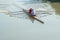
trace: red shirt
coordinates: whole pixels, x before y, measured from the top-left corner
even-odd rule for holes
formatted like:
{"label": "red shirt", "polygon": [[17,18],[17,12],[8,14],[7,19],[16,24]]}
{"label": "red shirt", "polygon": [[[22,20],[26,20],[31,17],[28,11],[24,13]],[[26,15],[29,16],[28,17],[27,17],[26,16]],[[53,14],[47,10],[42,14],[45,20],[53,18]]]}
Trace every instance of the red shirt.
{"label": "red shirt", "polygon": [[30,13],[33,11],[31,7],[29,10],[29,14]]}

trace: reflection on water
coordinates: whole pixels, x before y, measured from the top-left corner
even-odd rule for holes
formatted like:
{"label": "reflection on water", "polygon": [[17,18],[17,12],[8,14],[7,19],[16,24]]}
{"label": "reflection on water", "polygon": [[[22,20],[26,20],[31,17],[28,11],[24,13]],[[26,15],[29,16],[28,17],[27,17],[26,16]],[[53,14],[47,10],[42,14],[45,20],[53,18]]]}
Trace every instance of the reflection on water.
{"label": "reflection on water", "polygon": [[[20,8],[29,9],[31,7],[34,8],[35,10],[40,10],[41,9],[45,11],[45,13],[47,13],[47,14],[54,14],[55,12],[52,6],[49,4],[48,3],[40,3],[40,4],[39,3],[36,3],[36,4],[31,4],[30,2],[29,4],[27,3],[26,5],[24,2],[23,4],[20,4],[20,2],[19,3],[15,3],[15,5],[12,4],[12,5],[7,8],[9,11],[13,11],[14,12],[14,11],[20,11],[23,10]],[[17,16],[16,15],[13,15],[13,13],[10,13],[12,16],[16,16],[17,17],[18,16],[19,18],[21,18],[21,16],[20,16],[21,14],[17,15]],[[27,15],[25,13],[22,13],[23,16],[22,17],[24,17],[25,16],[26,17]],[[40,16],[43,12],[40,12],[38,15]],[[15,14],[18,14],[18,13],[15,13]],[[45,10],[44,10],[45,9]],[[41,13],[41,14],[40,13]],[[25,14],[25,15],[24,14]],[[25,15],[26,15],[26,16]]]}
{"label": "reflection on water", "polygon": [[56,11],[56,14],[59,15],[60,15],[60,3],[51,3],[52,7],[54,7]]}
{"label": "reflection on water", "polygon": [[[33,4],[32,6],[31,4],[26,4],[24,6],[26,6],[28,8],[31,6],[34,7],[35,6],[36,9],[38,7],[39,8],[40,7],[40,8],[44,8],[44,7],[48,9],[47,11],[50,10],[54,8],[56,10],[56,14],[55,15],[58,14],[59,15],[60,14],[60,3],[51,3],[51,6],[50,6],[50,4],[36,4],[36,5]],[[18,7],[14,7],[14,6],[8,6],[8,5],[0,5],[0,9],[8,9],[9,8],[10,11],[19,11],[20,9]],[[54,12],[50,12],[52,15]],[[23,18],[22,16],[21,17],[19,16],[20,18]],[[22,14],[23,16],[25,16],[24,14]],[[20,4],[17,4],[21,6]],[[23,2],[20,2],[23,3]],[[29,5],[30,5],[30,6]],[[48,5],[48,6],[47,6]],[[28,6],[28,7],[27,6]],[[52,6],[52,7],[51,6]],[[20,12],[19,12],[20,13]],[[20,14],[21,15],[21,14]],[[41,15],[41,14],[40,14]],[[44,16],[45,17],[45,16]],[[24,17],[25,18],[25,17]],[[26,18],[27,18],[27,17]]]}
{"label": "reflection on water", "polygon": [[[60,3],[51,3],[51,5],[56,11],[56,15],[60,15]],[[0,9],[4,9],[4,10],[8,8],[9,5],[4,5],[0,4]],[[14,11],[19,10],[21,9],[14,7],[10,8],[9,8],[11,12],[12,8]],[[40,7],[44,6],[42,3]],[[40,6],[38,6],[36,7],[35,5],[36,8]],[[30,6],[29,5],[29,7],[30,7]],[[33,7],[34,7],[34,6],[33,5]],[[51,9],[50,8],[50,10],[51,10]]]}

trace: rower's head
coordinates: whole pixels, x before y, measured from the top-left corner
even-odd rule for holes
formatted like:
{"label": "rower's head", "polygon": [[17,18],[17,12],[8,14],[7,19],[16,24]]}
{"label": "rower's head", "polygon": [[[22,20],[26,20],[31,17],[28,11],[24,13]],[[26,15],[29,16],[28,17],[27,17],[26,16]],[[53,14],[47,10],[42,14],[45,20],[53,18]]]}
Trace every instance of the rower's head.
{"label": "rower's head", "polygon": [[29,12],[30,14],[33,10],[31,7],[29,10]]}
{"label": "rower's head", "polygon": [[33,8],[31,8],[29,9],[33,11]]}

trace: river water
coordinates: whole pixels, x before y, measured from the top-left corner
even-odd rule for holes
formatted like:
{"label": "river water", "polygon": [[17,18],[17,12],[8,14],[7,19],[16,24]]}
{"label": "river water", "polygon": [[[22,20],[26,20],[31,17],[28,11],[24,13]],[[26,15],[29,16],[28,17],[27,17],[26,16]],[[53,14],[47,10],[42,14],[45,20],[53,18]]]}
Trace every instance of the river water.
{"label": "river water", "polygon": [[42,17],[42,19],[45,23],[46,24],[42,24],[37,21],[36,20],[33,24],[30,20],[24,19],[22,19],[14,17],[10,17],[10,16],[3,13],[0,13],[0,40],[60,40],[60,17],[59,19],[60,15],[60,10],[59,6],[60,8],[60,3],[51,3],[52,7],[54,7],[56,11],[56,14],[54,14],[44,17]]}

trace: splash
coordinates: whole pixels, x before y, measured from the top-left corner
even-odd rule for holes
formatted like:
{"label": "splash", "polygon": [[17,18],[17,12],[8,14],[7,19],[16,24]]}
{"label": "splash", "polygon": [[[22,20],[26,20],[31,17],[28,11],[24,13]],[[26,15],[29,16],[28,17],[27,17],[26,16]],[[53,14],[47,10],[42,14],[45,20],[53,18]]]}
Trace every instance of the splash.
{"label": "splash", "polygon": [[[53,14],[56,13],[54,8],[53,8],[50,3],[42,3],[42,1],[41,0],[39,0],[40,1],[39,4],[38,1],[37,2],[34,1],[34,2],[28,1],[28,2],[21,2],[19,1],[19,2],[17,2],[10,4],[10,6],[6,9],[9,10],[10,12],[16,12],[16,13],[9,13],[9,15],[14,16],[14,17],[23,18],[23,16],[25,16],[24,18],[29,18],[27,16],[25,13],[20,14],[21,12],[16,12],[16,11],[21,11],[22,9],[21,8],[24,8],[24,9],[28,10],[30,7],[34,8],[35,10],[41,10],[46,12],[36,12],[37,13],[37,15],[41,17],[41,16],[44,16],[45,18],[46,14]],[[16,6],[12,5],[15,4]],[[18,6],[16,7],[16,6]],[[40,2],[41,2],[41,3]],[[15,14],[15,15],[14,14]]]}

